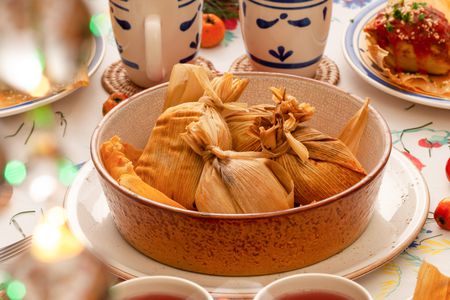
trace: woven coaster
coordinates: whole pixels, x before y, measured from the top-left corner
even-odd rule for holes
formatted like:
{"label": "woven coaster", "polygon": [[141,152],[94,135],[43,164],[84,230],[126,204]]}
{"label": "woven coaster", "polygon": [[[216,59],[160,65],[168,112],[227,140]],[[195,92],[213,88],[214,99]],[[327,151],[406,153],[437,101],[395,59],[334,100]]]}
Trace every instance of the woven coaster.
{"label": "woven coaster", "polygon": [[[107,67],[102,77],[102,85],[105,90],[110,94],[118,92],[119,93],[123,93],[129,96],[131,96],[145,89],[145,88],[136,85],[131,81],[127,75],[126,71],[122,62],[120,61],[114,63]],[[193,62],[195,65],[199,65],[204,67],[210,70],[217,75],[218,72],[210,61],[202,57],[196,57]]]}
{"label": "woven coaster", "polygon": [[[323,56],[320,62],[314,78],[316,80],[322,81],[336,86],[339,81],[340,77],[340,73],[338,67],[334,61],[327,57]],[[237,58],[232,64],[228,72],[250,72],[255,71],[252,66],[249,58],[246,54]]]}

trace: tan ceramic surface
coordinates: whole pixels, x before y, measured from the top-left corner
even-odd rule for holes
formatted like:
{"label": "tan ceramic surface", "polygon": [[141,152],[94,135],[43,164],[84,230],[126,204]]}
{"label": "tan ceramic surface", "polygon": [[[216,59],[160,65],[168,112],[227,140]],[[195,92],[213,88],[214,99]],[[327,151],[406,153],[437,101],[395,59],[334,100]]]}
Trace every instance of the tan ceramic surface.
{"label": "tan ceramic surface", "polygon": [[[92,157],[102,183],[116,225],[123,237],[139,251],[163,263],[183,269],[202,273],[222,275],[256,275],[273,273],[296,269],[318,262],[340,251],[352,243],[363,232],[371,217],[385,164],[390,153],[391,143],[389,131],[384,121],[375,110],[371,108],[368,126],[364,135],[358,157],[369,173],[360,183],[338,195],[315,204],[280,212],[246,215],[234,215],[206,214],[181,210],[156,203],[138,196],[118,186],[106,172],[99,159],[98,146],[114,134],[118,134],[124,140],[143,148],[151,129],[161,111],[166,85],[161,85],[136,95],[113,110],[98,126],[92,140]],[[335,136],[346,121],[361,105],[361,101],[330,85],[288,75],[254,74],[242,75],[252,79],[241,100],[251,103],[271,103],[268,86],[286,86],[289,93],[314,105],[317,112],[311,126]]]}

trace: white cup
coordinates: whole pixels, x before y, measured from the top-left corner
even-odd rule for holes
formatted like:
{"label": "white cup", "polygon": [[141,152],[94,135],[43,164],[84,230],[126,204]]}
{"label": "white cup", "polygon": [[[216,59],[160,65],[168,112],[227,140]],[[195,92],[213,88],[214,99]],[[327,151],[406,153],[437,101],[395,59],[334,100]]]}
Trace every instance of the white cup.
{"label": "white cup", "polygon": [[143,87],[149,87],[167,80],[174,64],[190,62],[194,58],[199,48],[200,40],[203,0],[132,0],[128,1],[120,0],[109,0],[111,22],[118,49],[129,78],[136,84]]}
{"label": "white cup", "polygon": [[310,291],[323,291],[332,293],[334,292],[341,295],[349,297],[355,300],[373,300],[370,294],[362,286],[351,280],[336,275],[316,273],[311,273],[307,274],[300,274],[286,277],[275,281],[265,287],[258,292],[253,300],[273,300],[284,295],[289,294]]}
{"label": "white cup", "polygon": [[213,300],[213,297],[201,286],[193,282],[181,278],[169,276],[150,276],[146,277],[141,277],[122,282],[112,287],[111,290],[112,299],[117,300],[124,300],[133,297],[155,294],[164,295],[177,296],[183,299],[192,300]]}
{"label": "white cup", "polygon": [[329,31],[331,16],[332,0],[239,0],[240,8],[240,21],[242,33],[246,49],[253,67],[257,70],[262,71],[287,73],[307,77],[313,77],[322,57]]}

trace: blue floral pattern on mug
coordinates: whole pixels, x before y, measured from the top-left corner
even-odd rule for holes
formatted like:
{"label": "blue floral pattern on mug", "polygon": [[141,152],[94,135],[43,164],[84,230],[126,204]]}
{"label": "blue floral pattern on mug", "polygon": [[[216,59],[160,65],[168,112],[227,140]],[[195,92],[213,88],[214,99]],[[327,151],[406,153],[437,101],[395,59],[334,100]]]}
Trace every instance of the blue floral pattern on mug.
{"label": "blue floral pattern on mug", "polygon": [[[257,67],[261,70],[279,69],[290,70],[306,69],[306,71],[289,71],[289,73],[306,73],[310,75],[311,71],[321,59],[328,32],[332,0],[240,0],[241,10],[241,26],[248,54],[252,60],[257,64],[268,68]],[[310,47],[304,51],[304,47]]]}
{"label": "blue floral pattern on mug", "polygon": [[[192,18],[180,24],[180,30],[184,32],[190,29],[198,17],[200,17],[202,8],[202,4],[200,3],[199,3],[195,12],[195,13]],[[199,33],[197,30],[194,40],[190,42],[189,47],[196,50],[192,53],[192,54],[179,60],[180,63],[186,63],[194,59],[197,54],[197,50],[199,45]],[[183,8],[188,6],[192,4],[195,4],[199,2],[198,0],[177,0],[178,2],[178,8]]]}
{"label": "blue floral pattern on mug", "polygon": [[[115,9],[117,9],[124,12],[128,12],[130,11],[128,7],[126,6],[128,1],[123,1],[123,0],[120,2],[126,2],[124,3],[119,4],[115,1],[111,0],[109,1],[110,5],[110,12],[113,17],[114,21],[119,25],[122,30],[130,30],[132,27],[131,23],[127,20],[118,17],[114,15]],[[127,66],[134,69],[139,70],[139,64],[128,59],[124,57],[123,53],[123,49],[122,44],[121,46],[117,40],[116,41],[117,48],[121,57],[122,62]]]}

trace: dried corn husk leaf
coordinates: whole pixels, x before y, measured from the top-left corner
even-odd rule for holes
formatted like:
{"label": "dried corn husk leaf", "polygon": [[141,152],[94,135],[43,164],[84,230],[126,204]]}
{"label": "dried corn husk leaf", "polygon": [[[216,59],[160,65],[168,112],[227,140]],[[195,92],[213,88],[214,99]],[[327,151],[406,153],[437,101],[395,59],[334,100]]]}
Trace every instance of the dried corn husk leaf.
{"label": "dried corn husk leaf", "polygon": [[208,119],[214,126],[214,136],[211,138],[225,149],[231,149],[231,137],[227,125],[217,110],[211,105],[205,103],[209,98],[204,97],[200,102],[190,102],[181,104],[167,109],[158,119],[142,155],[139,159],[136,169],[136,173],[141,177],[143,181],[156,188],[188,209],[194,209],[195,192],[201,175],[204,163],[202,159],[180,138],[180,134],[185,133],[187,125],[202,119]]}
{"label": "dried corn husk leaf", "polygon": [[186,209],[182,205],[173,200],[169,198],[164,194],[158,190],[145,183],[141,178],[136,175],[123,174],[118,180],[118,183],[133,192],[148,199],[164,204],[171,206]]}
{"label": "dried corn husk leaf", "polygon": [[210,138],[214,133],[214,128],[209,124],[210,120],[202,119],[197,122],[191,123],[187,129],[187,133],[182,136],[186,143],[190,145],[195,152],[206,161],[197,189],[195,198],[197,209],[203,212],[232,214],[245,213],[260,213],[287,209],[293,207],[293,182],[289,175],[279,164],[266,158],[264,153],[258,152],[244,152],[224,151]]}
{"label": "dried corn husk leaf", "polygon": [[196,155],[191,148],[180,139],[180,135],[186,131],[186,126],[203,118],[209,119],[214,129],[212,139],[218,145],[225,150],[231,149],[231,137],[227,126],[220,113],[221,111],[242,110],[242,106],[236,104],[223,102],[236,100],[249,81],[234,78],[232,74],[226,74],[215,79],[212,84],[206,73],[200,69],[190,65],[186,65],[183,70],[190,72],[196,77],[198,83],[203,89],[204,95],[196,102],[188,102],[170,107],[161,114],[153,130],[142,155],[137,162],[136,173],[148,184],[160,190],[173,199],[189,209],[194,209],[195,192],[204,164],[201,158]]}
{"label": "dried corn husk leaf", "polygon": [[366,98],[366,99],[363,105],[351,119],[347,123],[342,130],[338,137],[349,149],[355,156],[357,153],[359,148],[359,144],[366,127],[368,119],[369,113],[368,106],[370,102],[370,98]]}
{"label": "dried corn husk leaf", "polygon": [[184,208],[184,207],[166,196],[161,192],[142,181],[137,175],[134,170],[132,161],[127,156],[127,152],[134,155],[140,151],[130,145],[122,142],[118,136],[113,136],[111,139],[103,143],[100,149],[102,160],[105,167],[111,176],[121,185],[133,192],[139,195],[154,201],[179,208]]}
{"label": "dried corn husk leaf", "polygon": [[135,175],[134,168],[132,161],[128,159],[125,153],[125,147],[121,140],[118,136],[113,136],[111,139],[104,142],[103,143],[100,148],[100,154],[104,165],[109,174],[117,181],[121,175],[126,174]]}
{"label": "dried corn husk leaf", "polygon": [[248,83],[248,79],[242,79],[234,77],[231,73],[226,73],[220,77],[215,77],[211,83],[210,79],[213,74],[208,70],[202,67],[189,64],[176,64],[173,68],[170,78],[166,98],[164,105],[164,110],[170,107],[187,102],[195,102],[201,98],[201,96],[206,95],[214,99],[223,103],[236,102],[244,90]]}
{"label": "dried corn husk leaf", "polygon": [[203,81],[205,77],[209,79],[213,75],[205,68],[190,64],[177,64],[173,66],[170,77],[164,106],[164,110],[172,106],[187,102],[196,102],[204,93],[204,89],[200,83],[199,78]]}
{"label": "dried corn husk leaf", "polygon": [[232,135],[234,149],[238,151],[261,151],[270,155],[277,162],[281,164],[292,177],[295,189],[295,201],[301,204],[306,204],[324,199],[343,191],[362,179],[366,174],[363,168],[345,144],[339,140],[331,137],[307,126],[302,126],[302,122],[311,119],[315,109],[306,103],[299,103],[292,95],[287,95],[284,89],[272,88],[273,99],[277,105],[268,114],[260,113],[253,118],[245,119],[245,126],[237,125],[243,115],[242,111],[225,116]]}
{"label": "dried corn husk leaf", "polygon": [[450,278],[440,273],[438,269],[434,266],[430,264],[425,261],[424,260],[419,270],[416,287],[414,293],[413,299],[416,300],[432,299],[435,300],[450,300]]}

